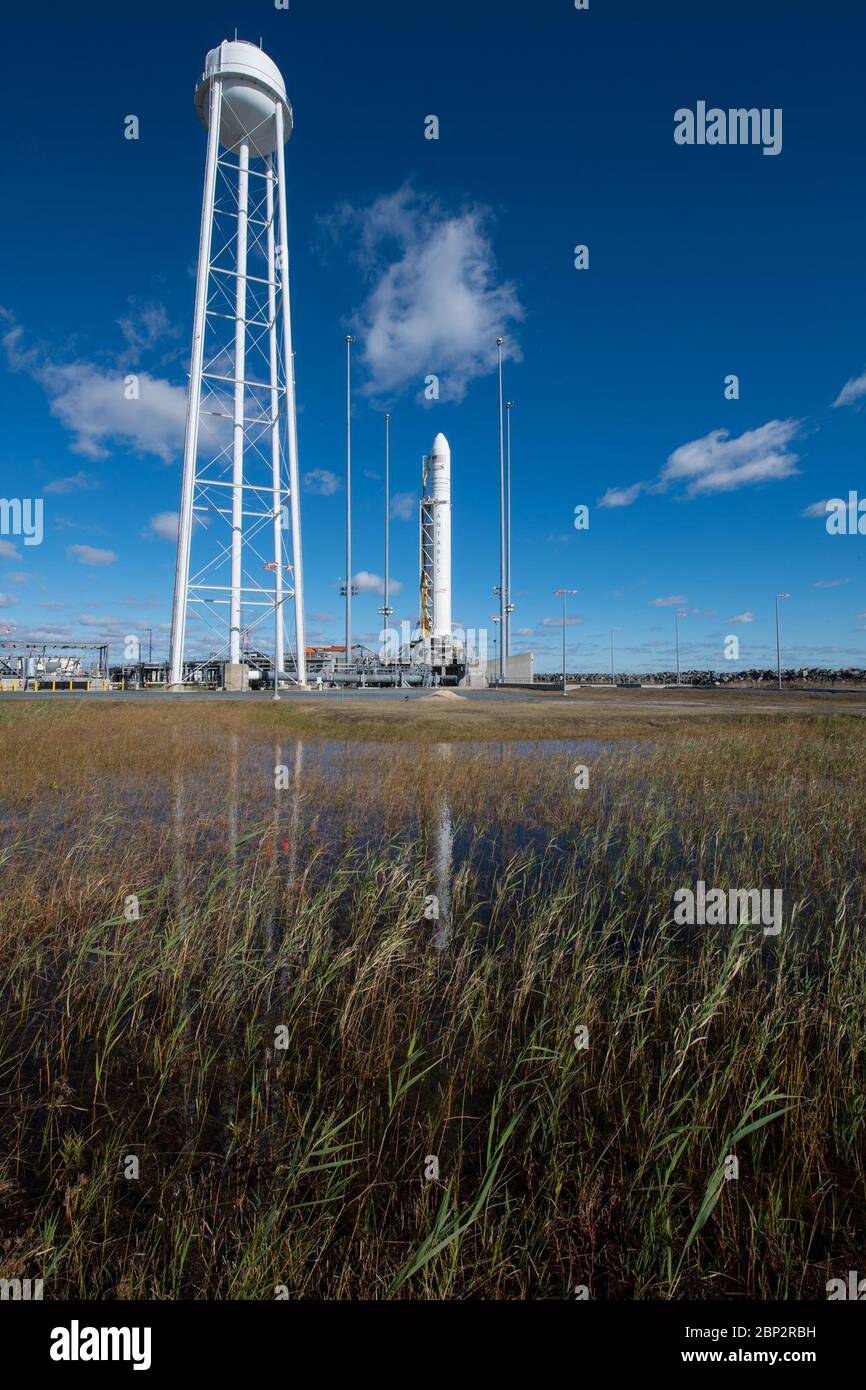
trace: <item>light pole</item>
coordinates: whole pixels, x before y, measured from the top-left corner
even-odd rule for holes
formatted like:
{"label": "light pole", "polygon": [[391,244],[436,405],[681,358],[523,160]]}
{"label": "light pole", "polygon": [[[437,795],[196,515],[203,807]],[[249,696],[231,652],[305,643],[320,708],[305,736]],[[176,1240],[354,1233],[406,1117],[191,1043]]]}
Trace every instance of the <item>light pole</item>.
{"label": "light pole", "polygon": [[566,634],[567,624],[566,603],[568,595],[576,595],[578,591],[574,589],[561,588],[553,591],[555,596],[561,596],[563,603],[563,610],[562,627],[563,631],[562,642],[562,660],[563,664],[562,681],[562,686],[563,694],[567,694],[566,681]]}
{"label": "light pole", "polygon": [[[144,684],[141,657],[141,645],[139,641],[139,687],[143,689]],[[146,627],[142,629],[149,633],[149,659],[148,664],[150,665],[152,661],[152,628]]]}
{"label": "light pole", "polygon": [[387,654],[388,646],[387,633],[390,627],[390,619],[393,609],[389,604],[389,473],[390,451],[390,414],[386,413],[384,417],[385,425],[385,503],[384,600],[383,607],[378,611],[383,615],[386,634],[384,650]]}
{"label": "light pole", "polygon": [[779,601],[789,599],[790,595],[786,593],[777,593],[775,600],[776,632],[777,660],[777,667],[778,687],[781,692],[782,689],[781,656],[780,615]]}
{"label": "light pole", "polygon": [[352,581],[351,552],[351,347],[353,340],[352,335],[346,335],[346,519],[346,567],[345,606],[345,643],[346,665],[348,670],[351,652],[351,602],[353,586]]}
{"label": "light pole", "polygon": [[511,579],[511,412],[514,402],[510,400],[506,402],[507,446],[506,481],[506,585],[505,630],[504,635],[506,672],[511,652],[510,637],[511,612],[513,612]]}
{"label": "light pole", "polygon": [[494,625],[494,668],[497,664],[498,640],[498,629],[496,625],[500,623],[501,620],[499,615],[489,615]]}
{"label": "light pole", "polygon": [[[354,584],[349,585],[346,581],[341,581],[340,586],[340,594],[349,601],[351,597],[358,596],[359,592],[358,586]],[[347,670],[350,663],[351,655],[351,648],[347,647],[345,659]]]}
{"label": "light pole", "polygon": [[678,610],[675,613],[676,639],[676,666],[677,676],[676,683],[678,687],[681,683],[680,672],[680,651],[679,628],[679,621],[681,617],[685,617],[686,614]]}
{"label": "light pole", "polygon": [[[498,337],[496,341],[498,357],[499,423],[500,502],[500,583],[499,587],[500,605],[500,620],[504,634],[505,629],[506,605],[505,526],[505,478],[502,355],[503,338]],[[504,642],[500,642],[499,661],[500,681],[505,682]]]}

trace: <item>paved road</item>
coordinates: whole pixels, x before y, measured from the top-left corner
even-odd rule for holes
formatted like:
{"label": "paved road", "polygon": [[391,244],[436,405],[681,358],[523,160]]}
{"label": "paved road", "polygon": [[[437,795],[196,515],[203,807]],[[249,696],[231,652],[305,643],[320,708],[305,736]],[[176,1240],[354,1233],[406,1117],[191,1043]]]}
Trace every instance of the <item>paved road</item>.
{"label": "paved road", "polygon": [[[866,716],[866,690],[830,690],[822,689],[784,690],[729,689],[624,688],[605,692],[602,688],[584,687],[572,688],[567,696],[542,688],[537,691],[525,690],[459,691],[461,700],[500,703],[530,702],[536,705],[567,705],[577,712],[586,709],[607,709],[625,713],[669,713],[702,711],[708,713],[841,713]],[[81,699],[90,702],[172,702],[223,701],[268,703],[274,701],[271,692],[170,692],[136,690],[104,692],[46,691],[5,693],[0,701]],[[430,689],[331,690],[322,692],[282,691],[280,702],[309,701],[332,709],[344,704],[393,705],[436,696]],[[442,709],[459,709],[457,701],[442,699]]]}

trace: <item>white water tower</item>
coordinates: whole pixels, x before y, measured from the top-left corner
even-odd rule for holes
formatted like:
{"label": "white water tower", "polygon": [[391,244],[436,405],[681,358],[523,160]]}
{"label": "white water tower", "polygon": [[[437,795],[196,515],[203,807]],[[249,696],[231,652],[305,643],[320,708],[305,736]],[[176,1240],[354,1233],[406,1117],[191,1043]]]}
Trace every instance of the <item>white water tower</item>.
{"label": "white water tower", "polygon": [[[244,632],[256,647],[273,643],[275,671],[305,685],[303,585],[295,392],[290,305],[284,145],[292,131],[292,113],[280,71],[259,46],[236,39],[210,51],[196,93],[196,109],[208,133],[186,425],[171,641],[171,684],[182,682],[188,620],[192,620],[199,654],[215,649],[227,661],[226,682],[240,682]],[[286,667],[285,606],[294,600],[294,659]]]}

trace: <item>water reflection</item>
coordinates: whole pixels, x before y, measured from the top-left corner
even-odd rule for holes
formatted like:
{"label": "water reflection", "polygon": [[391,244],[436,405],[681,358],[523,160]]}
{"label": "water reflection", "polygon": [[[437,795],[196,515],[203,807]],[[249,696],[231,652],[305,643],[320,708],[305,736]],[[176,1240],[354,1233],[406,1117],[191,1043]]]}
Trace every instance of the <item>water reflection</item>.
{"label": "water reflection", "polygon": [[[497,796],[479,825],[474,815],[460,820],[458,787],[474,795],[503,766],[502,788],[508,788],[507,768],[531,762],[538,783],[526,802],[543,807],[545,789],[570,784],[574,760],[626,749],[626,745],[587,740],[466,743],[442,742],[426,746],[326,740],[273,742],[234,732],[225,736],[223,760],[198,769],[185,765],[182,747],[177,746],[169,782],[138,801],[134,811],[141,822],[170,823],[167,867],[176,908],[189,919],[205,873],[254,873],[255,929],[267,957],[281,972],[290,968],[281,953],[297,912],[306,875],[318,883],[338,875],[351,893],[351,862],[364,863],[385,840],[393,853],[406,854],[426,877],[423,943],[443,956],[453,945],[455,874],[465,864],[480,884],[493,883],[501,865],[517,853],[541,864],[548,855],[580,856],[594,831],[582,828],[579,845],[568,828],[558,836],[544,817],[501,815]],[[399,818],[392,818],[404,789],[413,789],[420,762],[419,798],[408,796]],[[383,817],[383,806],[393,813],[390,821]]]}
{"label": "water reflection", "polygon": [[[435,950],[444,952],[450,944],[452,935],[451,916],[451,894],[454,840],[452,812],[449,796],[447,790],[440,798],[434,830],[435,891],[438,902],[439,914],[437,928],[431,943]],[[453,745],[446,743],[435,744],[437,756],[447,764],[452,759]]]}
{"label": "water reflection", "polygon": [[294,746],[292,772],[291,801],[288,834],[287,885],[293,897],[297,889],[298,866],[299,831],[305,747],[303,741],[297,740]]}
{"label": "water reflection", "polygon": [[186,888],[185,862],[183,842],[184,812],[184,778],[176,759],[172,773],[172,814],[173,874],[174,904],[176,912],[180,915],[185,904]]}
{"label": "water reflection", "polygon": [[239,760],[239,752],[240,742],[238,733],[231,733],[229,741],[229,784],[227,802],[227,829],[229,853],[229,862],[234,866],[237,859],[238,827]]}

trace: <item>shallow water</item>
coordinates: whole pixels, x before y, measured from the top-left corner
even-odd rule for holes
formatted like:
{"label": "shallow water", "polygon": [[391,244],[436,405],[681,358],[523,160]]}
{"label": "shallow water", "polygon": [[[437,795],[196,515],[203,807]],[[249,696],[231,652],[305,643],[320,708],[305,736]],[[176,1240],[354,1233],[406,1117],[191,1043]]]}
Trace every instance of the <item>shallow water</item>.
{"label": "shallow water", "polygon": [[[482,896],[495,894],[499,876],[518,861],[521,875],[549,883],[561,870],[591,856],[599,831],[584,831],[579,838],[549,820],[548,798],[572,787],[575,767],[649,751],[652,744],[588,739],[422,744],[342,740],[270,740],[233,733],[208,757],[181,761],[168,778],[96,773],[91,784],[67,796],[50,794],[2,808],[3,837],[21,862],[52,854],[65,860],[73,847],[80,868],[109,854],[140,844],[156,881],[169,877],[175,901],[186,894],[194,878],[200,887],[222,871],[270,861],[285,885],[314,861],[314,878],[323,882],[338,876],[350,893],[354,874],[382,854],[395,861],[402,855],[438,902],[441,941],[446,940],[454,878],[464,867],[471,871]],[[517,785],[522,787],[519,807],[511,803]],[[477,797],[467,808],[466,788]],[[609,799],[603,788],[592,794]]]}

